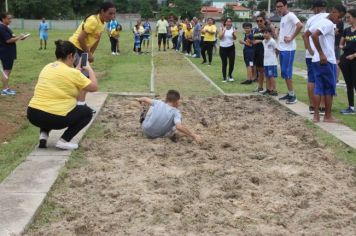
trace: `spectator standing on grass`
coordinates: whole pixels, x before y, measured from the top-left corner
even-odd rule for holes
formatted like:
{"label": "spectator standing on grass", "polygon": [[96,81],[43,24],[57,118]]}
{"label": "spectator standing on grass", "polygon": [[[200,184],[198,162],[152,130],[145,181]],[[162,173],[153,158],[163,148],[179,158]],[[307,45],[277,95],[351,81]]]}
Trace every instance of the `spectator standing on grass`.
{"label": "spectator standing on grass", "polygon": [[[119,24],[117,20],[115,19],[111,20],[109,20],[111,21],[107,23],[107,33],[109,37],[111,45],[112,45],[113,42],[111,36],[113,35],[111,35],[113,31],[114,30],[118,28]],[[111,52],[113,52],[112,49]]]}
{"label": "spectator standing on grass", "polygon": [[177,130],[190,137],[194,139],[199,144],[203,142],[202,138],[198,135],[191,131],[185,126],[182,123],[182,117],[181,113],[178,109],[180,102],[180,95],[178,91],[174,90],[169,90],[166,95],[166,99],[165,102],[158,100],[148,98],[144,97],[138,99],[139,102],[150,106],[148,111],[144,111],[141,115],[141,126],[144,134],[149,138],[172,137],[175,133],[176,129]]}
{"label": "spectator standing on grass", "polygon": [[202,64],[206,64],[207,63],[206,52],[208,55],[208,66],[210,66],[212,61],[213,52],[213,48],[216,40],[216,35],[217,29],[215,25],[213,24],[213,20],[212,18],[208,18],[208,23],[203,27],[202,31],[204,34],[204,41],[202,51],[202,56],[203,60]]}
{"label": "spectator standing on grass", "polygon": [[147,18],[145,22],[143,25],[144,30],[143,37],[143,48],[147,47],[146,48],[147,53],[149,49],[149,47],[152,29],[150,24]]}
{"label": "spectator standing on grass", "polygon": [[193,37],[194,51],[194,55],[192,57],[196,58],[200,58],[201,56],[201,45],[200,47],[201,41],[201,33],[202,25],[200,23],[198,18],[196,17],[194,17],[193,20],[195,24],[194,27]]}
{"label": "spectator standing on grass", "polygon": [[117,25],[117,27],[116,28],[111,30],[110,34],[110,38],[111,46],[112,55],[119,55],[120,52],[119,47],[119,41],[120,33],[122,30],[121,25]]}
{"label": "spectator standing on grass", "polygon": [[184,32],[183,28],[181,24],[179,24],[178,27],[178,36],[176,48],[176,52],[179,52],[180,48],[183,43],[184,37]]}
{"label": "spectator standing on grass", "polygon": [[265,95],[278,96],[278,93],[276,87],[276,83],[275,79],[278,77],[277,66],[277,57],[276,55],[278,50],[277,49],[278,46],[276,42],[273,38],[273,31],[271,27],[267,25],[263,31],[265,40],[263,40],[264,52],[264,71],[266,79],[266,91],[261,94]]}
{"label": "spectator standing on grass", "polygon": [[190,23],[189,24],[188,22],[187,27],[184,33],[185,37],[184,38],[184,42],[186,51],[185,55],[187,56],[191,56],[193,54],[191,54],[193,42],[193,31],[192,27]]}
{"label": "spectator standing on grass", "polygon": [[[105,28],[105,22],[109,22],[114,19],[115,19],[116,9],[114,4],[110,2],[103,2],[100,6],[98,11],[94,14],[87,16],[84,20],[79,26],[73,35],[68,40],[73,43],[76,48],[76,60],[73,62],[77,65],[83,52],[88,54],[88,61],[93,64],[94,60],[94,54],[100,41],[101,35]],[[78,94],[78,105],[86,106],[85,98],[87,91],[84,90]],[[83,72],[86,73],[86,71]]]}
{"label": "spectator standing on grass", "polygon": [[254,41],[253,39],[254,51],[254,65],[258,74],[258,87],[253,91],[256,92],[262,92],[263,90],[264,78],[264,63],[263,65],[264,57],[264,50],[263,43],[264,37],[263,30],[265,29],[266,25],[266,20],[264,16],[265,15],[259,15],[256,19],[257,25],[257,29],[256,27],[253,31],[253,35]]}
{"label": "spectator standing on grass", "polygon": [[42,47],[44,43],[44,50],[46,50],[48,37],[48,30],[49,28],[48,23],[47,23],[45,18],[42,18],[42,20],[39,25],[39,32],[40,42],[40,46],[39,50],[42,50],[43,47]]}
{"label": "spectator standing on grass", "polygon": [[246,66],[247,78],[245,81],[241,82],[241,84],[245,84],[247,85],[252,84],[255,78],[254,77],[254,50],[253,43],[254,37],[252,31],[252,24],[250,23],[243,23],[243,28],[245,32],[244,40],[240,40],[240,44],[244,44],[243,53],[244,61]]}
{"label": "spectator standing on grass", "polygon": [[168,22],[167,21],[163,15],[162,17],[161,15],[160,20],[157,21],[156,28],[156,37],[158,37],[158,51],[162,50],[161,49],[161,45],[163,40],[163,50],[166,51],[166,47],[167,33],[167,29],[169,26]]}
{"label": "spectator standing on grass", "polygon": [[335,34],[335,55],[337,62],[337,82],[339,82],[340,69],[339,66],[340,61],[341,51],[339,47],[340,41],[343,34],[344,28],[344,24],[343,19],[340,19],[339,22],[336,23]]}
{"label": "spectator standing on grass", "polygon": [[2,81],[3,88],[2,86],[1,94],[2,96],[11,95],[15,95],[17,92],[9,88],[9,80],[13,65],[17,55],[16,46],[16,42],[19,40],[25,39],[23,34],[19,35],[20,36],[15,36],[9,26],[12,20],[12,15],[9,13],[0,13],[0,59],[2,66],[0,64],[0,68]]}
{"label": "spectator standing on grass", "polygon": [[[135,37],[134,43],[134,47],[133,49],[136,54],[141,53],[142,49],[142,44],[144,36],[145,29],[144,28],[142,24],[141,20],[138,20],[135,26],[134,26],[133,30]],[[138,40],[139,38],[139,45],[137,45]],[[136,40],[136,36],[138,37]],[[135,50],[138,49],[138,51]]]}
{"label": "spectator standing on grass", "polygon": [[[309,18],[305,25],[305,28],[303,37],[304,43],[306,50],[306,55],[305,55],[308,74],[308,82],[307,86],[309,101],[309,113],[314,114],[315,107],[314,102],[315,79],[315,73],[317,73],[313,70],[312,59],[314,54],[316,50],[313,41],[311,37],[311,33],[309,30],[314,24],[318,24],[319,20],[326,18],[329,14],[325,12],[326,8],[326,1],[322,0],[315,0],[312,7],[315,15]],[[324,97],[322,97],[321,105],[320,110],[320,115],[325,113]]]}
{"label": "spectator standing on grass", "polygon": [[176,50],[178,41],[179,30],[175,20],[173,20],[173,23],[170,28],[172,35],[172,46],[173,44],[172,49],[175,50]]}
{"label": "spectator standing on grass", "polygon": [[277,12],[281,15],[280,30],[278,40],[278,48],[280,52],[279,55],[281,70],[281,76],[285,81],[287,86],[288,92],[287,94],[279,99],[280,100],[286,101],[287,104],[295,104],[297,101],[297,97],[294,90],[292,78],[293,74],[293,65],[296,48],[297,47],[295,39],[303,27],[303,25],[293,12],[289,12],[287,0],[276,0],[276,6]]}
{"label": "spectator standing on grass", "polygon": [[340,48],[342,48],[344,52],[340,59],[340,63],[339,65],[343,74],[347,86],[348,108],[341,111],[341,114],[346,115],[351,114],[355,114],[354,101],[354,93],[356,90],[356,9],[350,9],[346,15],[346,19],[350,27],[344,30],[340,43]]}
{"label": "spectator standing on grass", "polygon": [[[224,20],[220,33],[219,31],[220,47],[219,52],[222,63],[222,67],[223,81],[221,82],[230,82],[234,81],[232,74],[234,69],[235,59],[236,54],[235,51],[235,46],[234,41],[236,40],[237,36],[237,32],[235,28],[233,27],[232,22],[232,18],[228,17]],[[227,74],[227,70],[228,60],[229,62],[229,67],[228,76]]]}
{"label": "spectator standing on grass", "polygon": [[73,64],[76,59],[76,53],[77,49],[71,42],[59,40],[55,42],[56,47],[55,54],[58,60],[45,66],[40,73],[34,92],[34,96],[30,100],[27,111],[27,117],[32,124],[40,128],[39,148],[47,148],[47,141],[50,131],[67,128],[56,144],[57,148],[70,150],[78,148],[78,144],[70,142],[74,136],[90,122],[93,116],[90,107],[77,105],[77,97],[82,90],[90,92],[96,91],[98,87],[95,74],[89,63],[83,69],[88,72],[88,78],[82,74],[79,67],[73,69]]}
{"label": "spectator standing on grass", "polygon": [[316,71],[315,90],[315,98],[314,122],[320,122],[319,108],[321,100],[321,96],[325,96],[325,111],[324,122],[338,122],[332,115],[332,106],[333,98],[336,94],[336,60],[334,47],[335,43],[335,29],[334,24],[345,16],[346,10],[343,5],[335,5],[327,18],[320,19],[318,23],[313,25],[309,30],[312,34],[312,37],[317,53],[315,52],[312,60],[315,73]]}

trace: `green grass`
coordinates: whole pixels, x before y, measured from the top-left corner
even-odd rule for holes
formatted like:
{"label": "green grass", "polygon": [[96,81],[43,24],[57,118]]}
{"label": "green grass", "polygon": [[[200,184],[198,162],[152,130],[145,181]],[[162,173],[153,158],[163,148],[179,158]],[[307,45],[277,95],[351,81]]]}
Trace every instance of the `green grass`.
{"label": "green grass", "polygon": [[[100,91],[121,92],[149,92],[150,86],[151,62],[151,54],[137,56],[132,53],[133,37],[130,32],[123,32],[121,36],[121,48],[122,54],[115,57],[111,55],[109,38],[104,33],[94,56],[95,60],[93,67],[95,71],[101,74],[99,83]],[[31,33],[32,36],[23,41],[17,42],[17,56],[11,76],[10,81],[10,85],[23,84],[28,90],[33,91],[37,79],[40,72],[45,65],[51,62],[55,61],[54,45],[54,41],[58,39],[67,40],[71,35],[73,31],[53,31],[49,32],[49,38],[47,50],[38,50],[39,46],[39,40],[37,35],[37,31],[25,31],[15,30],[14,33],[18,34],[22,32]],[[38,139],[38,128],[31,125],[26,121],[21,120],[20,129],[16,134],[9,138],[9,142],[0,144],[0,182],[6,178],[26,157],[33,149],[37,145]],[[2,112],[0,108],[0,118],[4,120],[13,120],[20,115],[18,110],[8,113]],[[10,99],[15,103],[18,96],[12,97],[0,98],[1,99]],[[22,107],[21,114],[25,113],[26,107]],[[30,99],[30,97],[24,99]]]}

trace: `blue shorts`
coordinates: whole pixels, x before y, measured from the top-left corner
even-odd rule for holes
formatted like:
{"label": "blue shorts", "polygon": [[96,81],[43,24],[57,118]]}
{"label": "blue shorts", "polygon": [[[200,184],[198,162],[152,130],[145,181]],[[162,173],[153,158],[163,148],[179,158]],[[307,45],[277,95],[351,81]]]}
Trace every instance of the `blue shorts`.
{"label": "blue shorts", "polygon": [[147,35],[144,34],[143,36],[143,40],[150,40],[150,35],[149,34]]}
{"label": "blue shorts", "polygon": [[281,73],[281,77],[284,79],[292,79],[293,69],[293,65],[295,53],[295,49],[294,51],[280,51],[280,61]]}
{"label": "blue shorts", "polygon": [[243,50],[244,61],[247,68],[248,67],[253,67],[254,65],[254,50]]}
{"label": "blue shorts", "polygon": [[140,42],[136,42],[136,40],[134,45],[136,49],[137,47],[138,49],[142,47],[141,46]]}
{"label": "blue shorts", "polygon": [[312,58],[306,58],[306,62],[308,75],[308,83],[315,83],[315,75],[313,67]]}
{"label": "blue shorts", "polygon": [[48,40],[48,33],[40,33],[40,40]]}
{"label": "blue shorts", "polygon": [[323,96],[328,95],[335,96],[336,94],[336,64],[329,63],[321,66],[320,62],[316,62],[312,64],[315,75],[315,89],[314,93],[317,95]]}
{"label": "blue shorts", "polygon": [[267,79],[270,78],[276,78],[278,77],[277,66],[277,65],[273,66],[264,66],[264,70],[265,76]]}

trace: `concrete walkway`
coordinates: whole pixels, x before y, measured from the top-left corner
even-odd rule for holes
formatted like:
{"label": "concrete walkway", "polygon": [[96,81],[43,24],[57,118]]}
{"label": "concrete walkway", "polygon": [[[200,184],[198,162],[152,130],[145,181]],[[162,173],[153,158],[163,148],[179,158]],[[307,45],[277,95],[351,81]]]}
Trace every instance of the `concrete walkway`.
{"label": "concrete walkway", "polygon": [[[69,158],[71,151],[63,151],[55,148],[54,145],[63,132],[63,130],[59,131],[51,131],[47,149],[40,149],[36,148],[26,159],[23,163],[18,166],[0,185],[0,236],[15,235],[21,234],[32,221],[38,209],[41,205],[52,186],[56,180],[60,170]],[[88,94],[87,99],[89,106],[96,110],[98,114],[108,95],[103,93],[96,93],[92,94]],[[73,139],[73,142],[79,142],[88,128],[90,127],[91,123]]]}

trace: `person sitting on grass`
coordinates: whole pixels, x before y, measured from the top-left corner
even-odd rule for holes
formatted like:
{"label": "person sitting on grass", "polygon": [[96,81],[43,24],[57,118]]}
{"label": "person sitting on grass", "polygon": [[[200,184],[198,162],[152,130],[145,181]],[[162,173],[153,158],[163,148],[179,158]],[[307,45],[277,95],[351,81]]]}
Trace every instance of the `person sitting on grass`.
{"label": "person sitting on grass", "polygon": [[140,98],[136,99],[141,103],[146,104],[150,106],[148,110],[144,110],[141,116],[141,126],[144,134],[149,138],[172,137],[177,130],[193,138],[197,143],[201,144],[203,141],[201,137],[191,131],[186,127],[182,123],[182,117],[180,111],[177,109],[179,105],[180,101],[180,95],[178,91],[174,90],[169,90],[166,95],[166,100],[165,102],[158,100],[145,97]]}

